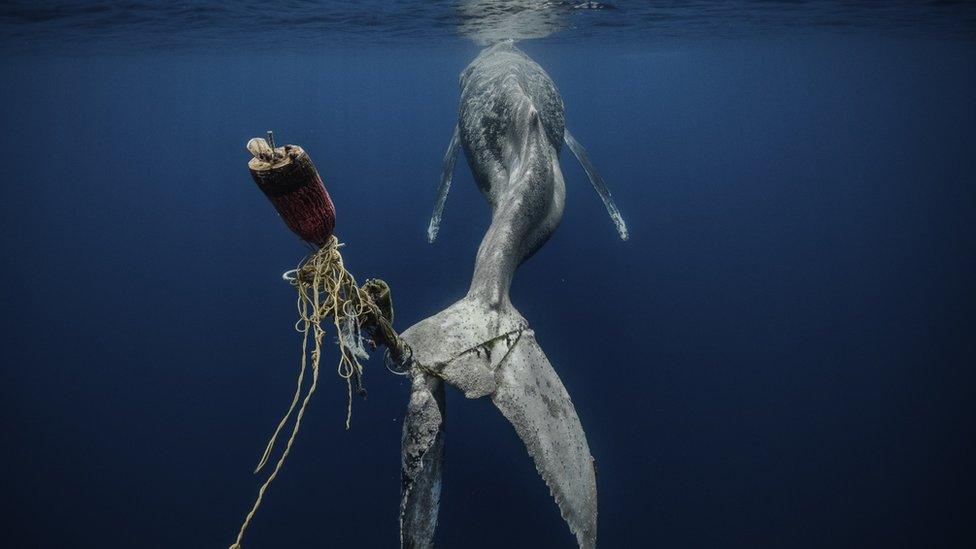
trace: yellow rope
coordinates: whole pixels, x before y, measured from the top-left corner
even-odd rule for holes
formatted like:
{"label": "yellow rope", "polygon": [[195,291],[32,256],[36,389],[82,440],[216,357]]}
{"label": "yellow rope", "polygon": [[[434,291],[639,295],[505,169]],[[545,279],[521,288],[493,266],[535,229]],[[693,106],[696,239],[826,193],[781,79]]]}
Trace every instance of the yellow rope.
{"label": "yellow rope", "polygon": [[[266,464],[273,450],[277,438],[293,412],[299,400],[307,365],[312,369],[312,382],[299,408],[291,433],[284,450],[272,472],[260,488],[255,502],[242,524],[235,542],[229,549],[240,549],[243,536],[262,501],[266,490],[279,473],[292,447],[300,428],[301,421],[317,385],[321,355],[321,344],[326,332],[321,323],[332,315],[338,338],[340,356],[337,372],[347,383],[347,403],[346,429],[350,428],[353,377],[362,375],[363,369],[355,349],[351,349],[342,336],[343,322],[355,322],[357,331],[365,314],[378,310],[367,293],[357,286],[355,279],[345,268],[336,237],[332,236],[328,243],[313,253],[299,264],[292,282],[298,292],[297,307],[300,319],[296,322],[296,330],[303,334],[301,365],[295,395],[285,415],[281,420],[269,441],[255,471],[259,472]],[[310,331],[313,337],[314,346],[310,354],[307,348]]]}

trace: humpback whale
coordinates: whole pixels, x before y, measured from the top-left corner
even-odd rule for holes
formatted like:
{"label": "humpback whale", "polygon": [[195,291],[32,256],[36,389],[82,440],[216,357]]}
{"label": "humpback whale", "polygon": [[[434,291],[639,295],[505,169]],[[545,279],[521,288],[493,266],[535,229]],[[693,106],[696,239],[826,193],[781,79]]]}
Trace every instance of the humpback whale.
{"label": "humpback whale", "polygon": [[478,249],[471,284],[465,296],[448,308],[408,328],[401,336],[410,348],[411,393],[403,429],[402,445],[401,546],[408,549],[432,547],[438,512],[445,412],[444,383],[454,386],[470,398],[488,396],[519,435],[581,548],[595,548],[597,533],[597,493],[593,459],[580,421],[569,395],[537,341],[533,330],[508,297],[515,269],[543,246],[562,219],[566,189],[558,158],[564,141],[580,162],[614,222],[620,238],[627,240],[627,228],[603,181],[590,162],[586,152],[565,127],[562,98],[548,74],[509,40],[484,49],[460,75],[461,96],[458,121],[444,159],[441,180],[428,232],[429,242],[436,239],[458,152],[462,147],[478,187],[492,209],[492,221]]}

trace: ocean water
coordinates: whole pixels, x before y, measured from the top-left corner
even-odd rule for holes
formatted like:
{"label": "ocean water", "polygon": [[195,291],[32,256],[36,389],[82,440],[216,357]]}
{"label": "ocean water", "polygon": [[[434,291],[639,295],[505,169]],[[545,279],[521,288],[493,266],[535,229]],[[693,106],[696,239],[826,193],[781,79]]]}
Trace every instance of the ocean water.
{"label": "ocean water", "polygon": [[[382,277],[391,284],[400,330],[442,309],[464,294],[489,214],[465,163],[459,161],[437,244],[424,239],[443,157],[458,112],[458,74],[486,43],[509,35],[549,72],[565,98],[567,126],[589,151],[629,224],[631,239],[622,243],[576,160],[563,150],[567,197],[563,222],[549,243],[516,273],[512,295],[574,400],[597,464],[600,547],[973,547],[973,506],[976,222],[976,7],[965,2],[613,2],[448,2],[286,3],[6,2],[0,7],[0,164],[3,168],[0,222],[3,340],[0,350],[4,547],[227,547],[263,480],[250,474],[293,391],[299,356],[294,290],[279,278],[308,251],[284,226],[248,176],[245,141],[273,129],[279,142],[300,144],[314,159],[336,204],[346,264],[358,278]],[[354,401],[352,428],[344,431],[346,387],[332,372],[330,347],[319,388],[292,454],[245,537],[245,547],[396,547],[401,426],[409,385],[374,357],[367,366],[368,399]],[[575,543],[514,431],[486,399],[468,400],[449,388],[444,477],[437,547],[574,547]]]}

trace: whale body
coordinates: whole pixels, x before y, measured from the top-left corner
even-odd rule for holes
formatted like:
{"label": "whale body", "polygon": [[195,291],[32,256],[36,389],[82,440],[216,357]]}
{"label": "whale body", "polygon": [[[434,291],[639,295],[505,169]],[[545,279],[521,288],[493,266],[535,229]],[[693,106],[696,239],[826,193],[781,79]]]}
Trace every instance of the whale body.
{"label": "whale body", "polygon": [[593,461],[581,423],[566,389],[540,347],[528,322],[511,303],[509,291],[516,268],[542,247],[558,226],[563,213],[566,188],[559,162],[563,142],[573,150],[607,208],[622,239],[627,239],[626,227],[603,182],[578,143],[565,128],[563,102],[553,81],[539,65],[509,41],[487,48],[460,74],[461,95],[458,122],[445,156],[441,184],[427,236],[432,243],[436,239],[458,151],[462,147],[477,186],[491,208],[492,220],[477,253],[471,284],[465,296],[446,309],[410,327],[401,335],[412,351],[412,388],[402,438],[401,546],[411,548],[432,547],[439,502],[444,418],[444,381],[462,391],[468,399],[488,396],[517,431],[581,548],[596,547],[597,495]]}

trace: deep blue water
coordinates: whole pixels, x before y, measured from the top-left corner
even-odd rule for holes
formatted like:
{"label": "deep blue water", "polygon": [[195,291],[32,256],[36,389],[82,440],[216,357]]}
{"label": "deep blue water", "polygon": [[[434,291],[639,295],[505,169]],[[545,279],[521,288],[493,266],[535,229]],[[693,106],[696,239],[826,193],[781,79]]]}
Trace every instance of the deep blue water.
{"label": "deep blue water", "polygon": [[[560,9],[561,32],[521,44],[550,74],[565,98],[567,123],[607,181],[630,227],[631,241],[621,243],[581,169],[564,150],[567,204],[560,230],[517,274],[512,295],[572,396],[598,464],[600,547],[972,547],[973,504],[976,227],[976,37],[972,5],[895,3],[881,9],[841,3],[696,3],[690,5],[621,3],[599,10]],[[0,220],[3,296],[2,388],[3,547],[227,547],[262,480],[249,474],[293,392],[300,342],[294,330],[294,290],[278,278],[306,253],[249,179],[245,141],[267,130],[310,151],[335,199],[347,266],[361,279],[378,275],[391,283],[401,329],[447,306],[465,291],[490,212],[460,161],[437,244],[424,237],[443,156],[457,114],[457,75],[480,49],[459,26],[481,21],[445,3],[286,5],[180,3],[166,10],[142,4],[8,4],[0,9],[0,164],[3,168]],[[367,367],[368,400],[354,402],[353,429],[344,432],[345,386],[331,371],[333,352],[295,448],[245,538],[245,547],[393,547],[397,539],[400,428],[409,386],[375,358]],[[573,539],[513,430],[486,399],[470,401],[450,390],[438,547],[573,547]]]}

